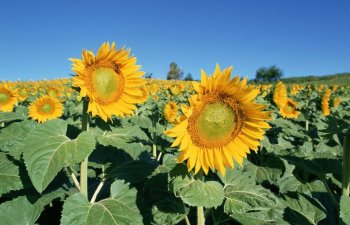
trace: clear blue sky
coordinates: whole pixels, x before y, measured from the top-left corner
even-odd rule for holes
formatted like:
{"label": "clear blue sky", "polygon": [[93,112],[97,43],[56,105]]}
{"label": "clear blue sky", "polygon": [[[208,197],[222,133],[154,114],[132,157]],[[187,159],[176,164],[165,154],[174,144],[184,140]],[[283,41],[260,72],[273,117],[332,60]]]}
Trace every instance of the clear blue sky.
{"label": "clear blue sky", "polygon": [[0,80],[20,80],[68,77],[71,72],[71,63],[66,59],[71,57],[80,58],[82,48],[96,51],[103,41],[115,41],[119,47],[124,45],[130,48],[145,72],[153,73],[156,78],[165,79],[170,62],[175,61],[183,70],[185,75],[190,72],[195,78],[199,78],[200,68],[212,73],[217,62],[223,67],[234,65],[234,74],[253,78],[257,69],[262,66],[276,65],[284,71],[285,76],[320,75],[341,72],[350,72],[350,0],[344,0],[220,0],[188,0],[92,1],[62,0],[58,1],[40,0],[0,0]]}

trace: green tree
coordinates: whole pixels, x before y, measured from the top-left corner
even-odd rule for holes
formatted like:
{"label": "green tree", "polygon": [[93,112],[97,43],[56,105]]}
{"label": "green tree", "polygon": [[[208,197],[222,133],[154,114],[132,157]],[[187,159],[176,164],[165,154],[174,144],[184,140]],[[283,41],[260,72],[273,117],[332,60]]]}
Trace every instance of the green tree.
{"label": "green tree", "polygon": [[184,79],[184,80],[189,81],[193,81],[193,77],[191,73],[188,73]]}
{"label": "green tree", "polygon": [[169,71],[167,75],[167,80],[180,80],[183,74],[183,71],[178,67],[177,63],[173,62],[170,64],[170,68]]}
{"label": "green tree", "polygon": [[150,73],[146,72],[144,76],[146,78],[152,78],[153,74],[154,73]]}
{"label": "green tree", "polygon": [[268,67],[263,67],[259,68],[256,72],[256,76],[255,81],[260,82],[273,82],[279,80],[283,75],[283,71],[276,66],[275,65],[267,68]]}

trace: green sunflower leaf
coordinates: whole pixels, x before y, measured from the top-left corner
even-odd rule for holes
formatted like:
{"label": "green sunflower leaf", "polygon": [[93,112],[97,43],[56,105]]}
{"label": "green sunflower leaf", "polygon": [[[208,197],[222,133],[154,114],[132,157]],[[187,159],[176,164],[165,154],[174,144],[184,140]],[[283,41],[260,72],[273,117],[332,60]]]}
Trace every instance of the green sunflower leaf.
{"label": "green sunflower leaf", "polygon": [[5,153],[1,152],[0,153],[0,178],[1,182],[0,189],[0,196],[13,190],[18,190],[23,188],[23,186],[20,175],[19,174],[19,170],[18,166],[13,163]]}
{"label": "green sunflower leaf", "polygon": [[221,177],[221,179],[225,184],[225,196],[224,211],[231,217],[243,224],[265,224],[274,223],[283,224],[282,218],[283,212],[283,207],[275,196],[268,190],[259,185],[256,185],[254,179],[249,177],[247,173],[243,173],[235,169],[236,170],[229,170],[225,177]]}
{"label": "green sunflower leaf", "polygon": [[29,202],[25,196],[22,196],[17,198],[10,201],[5,202],[0,205],[0,223],[5,225],[31,225],[35,223],[35,222],[38,218],[40,214],[40,212],[35,210],[35,207]]}
{"label": "green sunflower leaf", "polygon": [[25,148],[24,155],[24,159],[29,176],[34,186],[38,192],[42,192],[54,178],[57,174],[64,166],[68,166],[83,161],[93,150],[95,146],[95,140],[91,134],[87,132],[81,133],[76,139],[72,140],[66,136],[67,124],[61,120],[53,120],[45,123],[40,126],[37,126],[26,139],[24,147]]}
{"label": "green sunflower leaf", "polygon": [[2,129],[0,133],[0,146],[1,150],[7,153],[13,157],[17,160],[20,160],[21,155],[23,151],[24,142],[30,131],[34,129],[36,125],[33,121],[25,120],[26,121],[19,122],[15,122],[11,124],[5,128]]}
{"label": "green sunflower leaf", "polygon": [[27,107],[21,106],[19,106],[16,110],[15,112],[0,112],[0,123],[5,122],[10,122],[16,120],[25,120],[27,118],[27,114],[28,110]]}
{"label": "green sunflower leaf", "polygon": [[148,138],[146,134],[137,126],[132,126],[134,127],[114,128],[113,127],[112,131],[106,131],[102,134],[97,137],[98,142],[103,145],[106,146],[111,146],[115,147],[120,148],[133,141],[136,139],[147,140]]}
{"label": "green sunflower leaf", "polygon": [[284,219],[290,223],[290,224],[301,225],[305,225],[309,224],[316,225],[322,220],[327,217],[326,216],[326,210],[314,199],[310,200],[306,197],[305,197],[301,194],[298,193],[296,197],[291,197],[284,195],[285,199],[284,203],[287,207],[285,210]]}
{"label": "green sunflower leaf", "polygon": [[346,196],[342,196],[340,202],[340,217],[342,221],[346,224],[350,224],[350,197]]}
{"label": "green sunflower leaf", "polygon": [[215,208],[221,205],[224,199],[224,191],[222,186],[219,182],[215,181],[209,181],[203,182],[205,181],[195,180],[189,176],[179,175],[173,178],[171,182],[171,187],[173,192],[176,196],[182,198],[183,202],[191,206],[200,206],[208,208],[215,207]]}
{"label": "green sunflower leaf", "polygon": [[73,224],[78,225],[116,225],[127,225],[131,224],[135,225],[142,224],[142,217],[136,204],[136,197],[137,193],[135,188],[131,188],[121,180],[116,180],[111,186],[111,197],[91,204],[81,193],[76,194],[68,198],[64,203],[61,221],[61,225],[69,225]]}

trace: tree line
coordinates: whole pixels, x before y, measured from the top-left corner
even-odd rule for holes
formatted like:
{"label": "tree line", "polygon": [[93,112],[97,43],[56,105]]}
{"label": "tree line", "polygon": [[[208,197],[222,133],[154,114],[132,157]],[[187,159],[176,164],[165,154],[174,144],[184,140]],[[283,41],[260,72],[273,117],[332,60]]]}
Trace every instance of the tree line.
{"label": "tree line", "polygon": [[[266,67],[262,67],[257,70],[255,76],[254,82],[264,83],[273,82],[277,81],[281,79],[283,75],[283,71],[281,69],[274,65],[275,66]],[[175,62],[171,62],[169,68],[169,70],[167,74],[167,80],[181,80],[183,77],[184,72],[183,71]],[[193,81],[193,77],[191,73],[188,73],[184,78],[183,80],[189,81]],[[151,73],[146,73],[145,77],[147,78],[151,78],[153,74]]]}

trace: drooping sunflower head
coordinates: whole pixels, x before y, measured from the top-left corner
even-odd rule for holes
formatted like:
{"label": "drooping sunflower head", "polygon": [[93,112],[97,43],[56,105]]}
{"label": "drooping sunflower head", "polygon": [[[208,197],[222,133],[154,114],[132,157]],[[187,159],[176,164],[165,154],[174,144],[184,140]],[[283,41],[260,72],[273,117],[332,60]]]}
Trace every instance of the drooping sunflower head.
{"label": "drooping sunflower head", "polygon": [[288,118],[294,118],[297,119],[301,112],[299,111],[297,111],[297,102],[293,101],[292,99],[288,98],[284,106],[280,107],[280,113],[283,117]]}
{"label": "drooping sunflower head", "polygon": [[287,92],[284,84],[280,81],[276,86],[274,91],[273,98],[274,103],[279,107],[283,107],[286,103],[287,97]]}
{"label": "drooping sunflower head", "polygon": [[264,134],[266,129],[270,127],[266,121],[270,119],[270,113],[265,111],[266,106],[253,102],[260,90],[253,87],[247,87],[247,80],[242,80],[238,77],[230,80],[232,66],[222,71],[217,64],[214,74],[209,78],[203,70],[200,83],[196,82],[193,83],[194,89],[197,93],[190,98],[190,106],[185,110],[181,120],[173,129],[165,131],[168,136],[176,138],[172,146],[179,146],[180,153],[178,158],[178,162],[182,162],[187,159],[187,166],[189,171],[195,168],[195,174],[202,168],[207,175],[209,168],[217,170],[224,175],[227,167],[234,168],[234,161],[241,165],[251,149],[256,151]]}
{"label": "drooping sunflower head", "polygon": [[338,107],[341,103],[341,99],[339,97],[335,97],[333,101],[333,106],[334,108]]}
{"label": "drooping sunflower head", "polygon": [[327,89],[323,96],[322,95],[322,100],[321,104],[322,112],[324,116],[327,116],[331,114],[329,104],[330,98],[332,91],[331,89]]}
{"label": "drooping sunflower head", "polygon": [[12,112],[15,105],[17,104],[18,100],[18,96],[16,92],[6,84],[0,84],[0,111],[5,112]]}
{"label": "drooping sunflower head", "polygon": [[28,108],[29,112],[28,113],[29,117],[30,117],[35,120],[38,120],[38,122],[42,123],[48,120],[59,118],[63,113],[63,105],[57,98],[46,95],[44,96],[39,97],[30,104]]}
{"label": "drooping sunflower head", "polygon": [[98,51],[96,57],[92,51],[84,50],[82,52],[82,59],[70,59],[73,63],[73,71],[77,74],[73,78],[73,86],[80,88],[80,97],[88,97],[89,101],[88,111],[92,113],[93,116],[97,115],[106,121],[111,118],[112,115],[120,116],[131,115],[136,108],[135,104],[141,102],[140,100],[143,94],[139,87],[144,84],[144,80],[140,77],[145,73],[139,70],[141,66],[135,65],[137,58],[129,56],[130,50],[124,48],[117,50],[114,42],[111,46],[107,41],[101,45]]}

